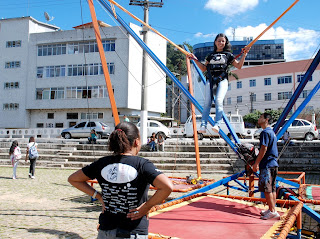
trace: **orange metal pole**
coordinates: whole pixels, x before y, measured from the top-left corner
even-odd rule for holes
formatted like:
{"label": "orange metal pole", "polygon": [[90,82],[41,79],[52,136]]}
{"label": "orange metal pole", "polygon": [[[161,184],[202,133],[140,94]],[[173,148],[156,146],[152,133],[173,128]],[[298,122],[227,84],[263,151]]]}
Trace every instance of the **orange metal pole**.
{"label": "orange metal pole", "polygon": [[102,65],[103,70],[107,88],[110,102],[113,116],[114,117],[115,125],[119,124],[121,122],[120,121],[116,104],[113,92],[112,87],[111,81],[107,65],[106,57],[104,52],[100,34],[99,27],[96,16],[94,5],[92,0],[88,0],[91,15],[97,43],[98,48]]}
{"label": "orange metal pole", "polygon": [[[193,126],[194,136],[195,152],[196,156],[197,172],[198,178],[201,178],[201,174],[200,159],[199,148],[198,141],[198,137],[196,121],[195,108],[194,104],[191,104],[191,110]],[[189,91],[192,96],[193,96],[193,86],[192,82],[191,69],[190,61],[187,57],[186,59],[187,69],[189,84]]]}

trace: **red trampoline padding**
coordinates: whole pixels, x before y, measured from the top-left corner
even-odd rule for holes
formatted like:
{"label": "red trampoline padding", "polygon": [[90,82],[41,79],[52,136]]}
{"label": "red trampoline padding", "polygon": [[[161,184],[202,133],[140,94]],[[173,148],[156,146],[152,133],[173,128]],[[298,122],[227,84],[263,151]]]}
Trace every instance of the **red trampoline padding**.
{"label": "red trampoline padding", "polygon": [[260,209],[254,206],[250,206],[245,204],[234,201],[211,197],[205,197],[197,201],[150,217],[149,232],[162,235],[186,239],[205,238],[215,238],[238,239],[242,238],[249,239],[261,238],[274,224],[277,220],[276,219],[266,220],[260,219]]}
{"label": "red trampoline padding", "polygon": [[320,200],[320,187],[318,186],[312,186],[312,199],[315,200]]}

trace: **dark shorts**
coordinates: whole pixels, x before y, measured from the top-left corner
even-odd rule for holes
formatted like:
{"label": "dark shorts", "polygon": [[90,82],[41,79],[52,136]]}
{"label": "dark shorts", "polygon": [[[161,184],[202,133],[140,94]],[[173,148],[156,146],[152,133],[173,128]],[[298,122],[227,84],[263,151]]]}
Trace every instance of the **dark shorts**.
{"label": "dark shorts", "polygon": [[271,193],[272,192],[276,192],[276,179],[278,172],[278,167],[273,167],[271,168],[267,168],[260,170],[259,179],[259,185],[258,183],[259,191],[262,192],[267,192]]}

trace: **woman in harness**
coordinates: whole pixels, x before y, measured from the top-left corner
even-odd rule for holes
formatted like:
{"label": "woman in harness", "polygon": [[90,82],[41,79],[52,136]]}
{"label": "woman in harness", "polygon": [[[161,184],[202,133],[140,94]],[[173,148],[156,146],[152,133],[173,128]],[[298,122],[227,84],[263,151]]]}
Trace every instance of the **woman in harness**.
{"label": "woman in harness", "polygon": [[244,48],[243,51],[243,55],[239,62],[237,61],[234,56],[231,52],[231,45],[226,35],[221,33],[216,36],[214,43],[214,50],[206,59],[205,65],[199,62],[200,61],[195,61],[196,63],[203,72],[207,71],[206,79],[207,79],[205,87],[205,101],[203,109],[201,124],[200,133],[206,133],[207,123],[211,107],[213,98],[215,95],[215,105],[216,109],[215,122],[213,129],[215,132],[219,132],[220,124],[222,119],[223,109],[223,101],[228,89],[228,74],[227,69],[230,64],[239,69],[241,69],[244,63],[245,58],[250,49]]}

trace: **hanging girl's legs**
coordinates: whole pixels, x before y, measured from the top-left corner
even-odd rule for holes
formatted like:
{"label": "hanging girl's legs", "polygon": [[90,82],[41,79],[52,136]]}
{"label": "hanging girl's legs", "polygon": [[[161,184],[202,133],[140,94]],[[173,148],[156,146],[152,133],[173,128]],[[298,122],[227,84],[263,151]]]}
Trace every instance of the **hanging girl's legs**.
{"label": "hanging girl's legs", "polygon": [[225,79],[221,81],[218,86],[215,98],[215,102],[216,112],[215,122],[214,126],[216,126],[220,127],[221,119],[222,121],[223,107],[223,102],[228,89],[228,81],[229,80]]}
{"label": "hanging girl's legs", "polygon": [[210,112],[210,111],[212,104],[213,94],[212,89],[212,85],[209,80],[207,80],[205,86],[205,98],[203,110],[202,115],[200,131],[201,133],[205,133],[206,131],[207,123]]}

